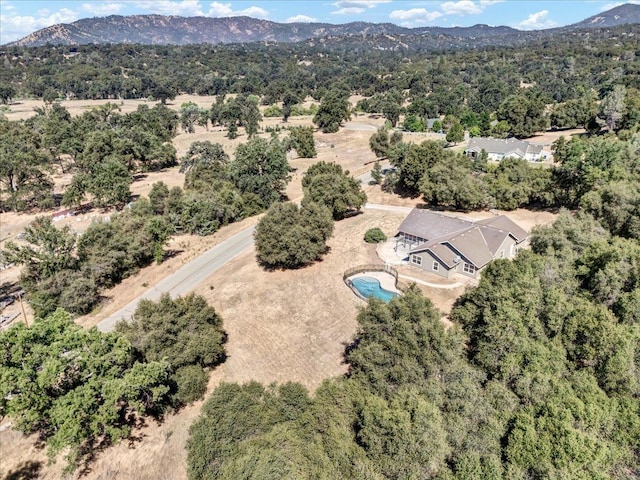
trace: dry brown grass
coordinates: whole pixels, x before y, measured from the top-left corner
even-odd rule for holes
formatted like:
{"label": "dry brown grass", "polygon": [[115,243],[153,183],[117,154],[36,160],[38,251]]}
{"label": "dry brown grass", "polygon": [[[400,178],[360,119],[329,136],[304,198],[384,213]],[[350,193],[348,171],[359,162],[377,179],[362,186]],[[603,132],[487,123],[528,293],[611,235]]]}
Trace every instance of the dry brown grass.
{"label": "dry brown grass", "polygon": [[[336,223],[334,235],[329,243],[330,251],[321,262],[300,270],[266,272],[256,264],[254,249],[249,250],[201,282],[196,291],[208,300],[222,316],[228,336],[228,360],[211,374],[208,391],[212,391],[220,381],[243,382],[254,380],[266,383],[273,382],[298,381],[313,391],[324,379],[345,373],[346,367],[342,362],[344,348],[355,332],[357,310],[364,305],[342,281],[344,270],[358,265],[378,262],[374,246],[365,244],[362,239],[367,229],[378,226],[389,236],[394,235],[405,214],[368,210],[362,214]],[[123,442],[98,454],[85,478],[100,480],[123,479],[186,479],[186,444],[189,426],[199,413],[201,401],[169,416],[160,424],[151,423],[135,433],[139,440],[133,443]],[[99,311],[78,319],[78,323],[89,327],[126,304],[160,279],[200,253],[256,221],[249,218],[241,223],[225,227],[211,237],[178,236],[168,246],[181,252],[161,265],[151,265],[104,294],[109,299]],[[372,132],[356,128],[377,128],[383,121],[362,116],[352,119],[356,129],[342,129],[337,134],[315,134],[318,155],[317,159],[300,159],[290,155],[290,163],[296,170],[286,193],[292,201],[302,197],[301,176],[308,167],[319,160],[335,161],[356,176],[370,170],[375,159],[368,146],[368,140]],[[4,477],[29,461],[42,462],[41,478],[49,479],[60,478],[64,462],[61,458],[48,467],[45,452],[35,447],[35,438],[23,436],[9,429],[0,432],[0,477]],[[184,154],[193,140],[220,142],[230,155],[245,136],[230,141],[220,129],[198,128],[195,134],[179,134],[174,141],[179,155]],[[131,187],[135,195],[146,195],[154,182],[162,180],[170,186],[182,185],[183,177],[176,168],[141,176]],[[13,238],[33,219],[35,214],[0,214],[1,241]],[[446,314],[465,287],[446,290],[421,286],[422,291]],[[403,198],[382,192],[379,187],[365,185],[370,202],[412,207],[421,202],[419,198]],[[554,215],[544,212],[515,211],[509,215],[525,228],[552,220]],[[31,114],[35,101],[13,106],[9,118],[23,118]],[[171,103],[177,109],[182,102],[193,101],[203,106],[210,106],[214,98],[182,96]],[[102,102],[65,102],[66,107],[75,115]],[[93,212],[85,219],[70,218],[65,221],[80,231],[88,225]],[[124,101],[122,112],[134,110],[143,101]],[[0,272],[3,279],[17,279],[17,268]],[[289,124],[311,125],[311,118],[292,118]],[[282,124],[280,119],[266,119],[264,125]],[[61,177],[56,180],[60,188],[68,179]],[[479,216],[492,215],[482,211]]]}

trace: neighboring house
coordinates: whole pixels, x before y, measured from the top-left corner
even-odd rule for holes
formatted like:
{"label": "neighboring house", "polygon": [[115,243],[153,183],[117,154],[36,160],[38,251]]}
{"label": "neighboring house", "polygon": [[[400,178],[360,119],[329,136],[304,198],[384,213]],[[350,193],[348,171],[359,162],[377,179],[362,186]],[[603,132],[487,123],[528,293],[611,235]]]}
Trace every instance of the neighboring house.
{"label": "neighboring house", "polygon": [[435,273],[446,278],[458,273],[475,278],[480,270],[493,260],[499,258],[513,258],[518,250],[526,244],[528,233],[507,217],[502,215],[474,222],[444,215],[427,210],[414,209],[399,227],[396,243],[396,249],[400,247],[407,250],[410,263],[426,271]]}
{"label": "neighboring house", "polygon": [[500,161],[506,158],[521,158],[530,161],[542,161],[544,158],[542,151],[543,145],[534,144],[513,138],[505,139],[499,139],[476,137],[470,140],[466,151],[466,155],[472,158],[479,157],[483,149],[487,152],[489,160]]}
{"label": "neighboring house", "polygon": [[[436,121],[440,121],[441,120],[437,117],[433,118],[428,118],[426,121],[426,126],[429,131],[431,131]],[[440,131],[441,132],[436,132],[438,133],[442,132]]]}

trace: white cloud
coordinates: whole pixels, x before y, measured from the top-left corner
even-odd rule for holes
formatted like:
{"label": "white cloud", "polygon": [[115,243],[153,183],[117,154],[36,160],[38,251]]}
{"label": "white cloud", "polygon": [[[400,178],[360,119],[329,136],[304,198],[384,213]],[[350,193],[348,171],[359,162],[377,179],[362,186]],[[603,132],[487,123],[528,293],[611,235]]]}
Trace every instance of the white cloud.
{"label": "white cloud", "polygon": [[374,8],[381,4],[391,3],[392,0],[340,0],[332,4],[339,8],[350,8],[355,7]]}
{"label": "white cloud", "polygon": [[15,8],[8,2],[3,2],[0,4],[3,13],[0,17],[0,43],[4,44],[21,38],[40,29],[53,25],[61,23],[71,23],[79,18],[77,13],[67,8],[63,8],[53,13],[47,10],[42,10],[34,15],[19,15],[15,13]]}
{"label": "white cloud", "polygon": [[456,15],[460,16],[480,14],[489,6],[506,1],[507,0],[450,0],[440,4],[438,10],[428,10],[424,8],[414,8],[407,10],[395,10],[390,13],[390,19],[401,22],[400,24],[407,27],[412,27],[425,25],[433,23],[437,19],[442,17]]}
{"label": "white cloud", "polygon": [[424,8],[413,8],[415,9],[403,10],[395,10],[390,13],[390,18],[400,22],[402,26],[408,27],[423,26],[431,23],[444,15],[440,12],[436,11],[429,11]]}
{"label": "white cloud", "polygon": [[640,0],[626,0],[628,1],[620,2],[606,3],[600,7],[600,11],[606,11],[611,9],[628,3],[635,4],[640,4]]}
{"label": "white cloud", "polygon": [[233,10],[231,3],[226,3],[212,2],[206,16],[215,17],[247,16],[257,18],[266,18],[269,16],[269,12],[261,7],[251,6],[242,10]]}
{"label": "white cloud", "polygon": [[135,1],[134,3],[137,8],[147,11],[145,12],[165,15],[190,16],[203,16],[204,14],[201,8],[201,3],[197,0],[184,0],[180,1],[164,0],[153,0],[151,1]]}
{"label": "white cloud", "polygon": [[332,4],[334,6],[338,9],[330,13],[334,15],[356,15],[365,12],[367,8],[374,8],[381,4],[389,3],[393,0],[340,0]]}
{"label": "white cloud", "polygon": [[83,3],[80,7],[84,10],[95,16],[110,15],[117,14],[125,5],[118,3]]}
{"label": "white cloud", "polygon": [[451,1],[443,3],[441,6],[442,11],[447,15],[468,15],[479,14],[484,10],[481,6],[470,0],[460,0],[458,1]]}
{"label": "white cloud", "polygon": [[319,21],[316,18],[305,15],[300,14],[292,17],[290,17],[284,22],[289,23],[308,23],[315,22]]}
{"label": "white cloud", "polygon": [[352,15],[359,14],[363,13],[366,9],[361,7],[345,7],[331,12],[331,14],[336,15]]}
{"label": "white cloud", "polygon": [[524,30],[531,30],[551,28],[557,25],[554,21],[548,18],[549,13],[546,9],[538,12],[530,14],[527,19],[521,21],[518,25],[518,27]]}

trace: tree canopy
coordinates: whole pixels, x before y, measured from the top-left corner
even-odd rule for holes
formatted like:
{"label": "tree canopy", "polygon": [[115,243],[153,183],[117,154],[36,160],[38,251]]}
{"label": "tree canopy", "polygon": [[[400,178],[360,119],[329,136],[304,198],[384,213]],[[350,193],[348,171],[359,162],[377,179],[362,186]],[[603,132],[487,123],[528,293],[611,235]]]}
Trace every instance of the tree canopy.
{"label": "tree canopy", "polygon": [[333,232],[333,222],[330,210],[323,205],[311,202],[304,202],[302,208],[291,202],[275,203],[259,222],[254,234],[258,261],[267,268],[298,268],[309,264],[319,259],[327,250],[326,242]]}
{"label": "tree canopy", "polygon": [[113,443],[127,437],[139,417],[147,415],[161,416],[169,402],[169,364],[163,361],[144,363],[136,362],[132,345],[120,335],[99,333],[95,328],[88,330],[74,324],[69,314],[60,309],[44,319],[39,319],[29,328],[19,324],[0,333],[1,362],[0,367],[0,413],[12,417],[14,427],[27,434],[36,432],[47,442],[49,455],[53,456],[66,447],[72,448],[66,459],[73,470],[97,445]]}
{"label": "tree canopy", "polygon": [[360,185],[359,181],[350,176],[348,171],[344,171],[340,165],[334,163],[318,162],[310,167],[305,173],[302,182],[305,202],[314,202],[325,206],[329,208],[335,220],[343,219],[350,212],[358,211],[366,202],[367,198]]}

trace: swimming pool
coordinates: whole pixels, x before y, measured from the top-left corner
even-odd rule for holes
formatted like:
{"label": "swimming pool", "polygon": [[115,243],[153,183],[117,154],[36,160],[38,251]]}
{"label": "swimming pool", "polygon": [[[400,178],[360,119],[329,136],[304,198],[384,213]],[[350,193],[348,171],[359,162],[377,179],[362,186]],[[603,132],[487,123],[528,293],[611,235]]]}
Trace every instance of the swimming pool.
{"label": "swimming pool", "polygon": [[382,288],[380,282],[375,278],[363,276],[365,277],[357,277],[349,280],[350,283],[363,297],[368,298],[372,296],[388,303],[394,297],[398,296],[398,294]]}

